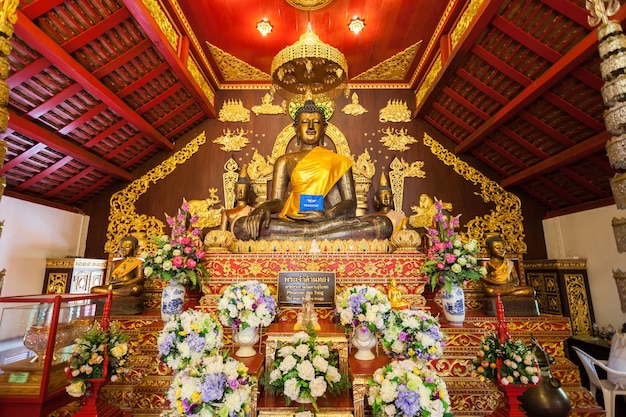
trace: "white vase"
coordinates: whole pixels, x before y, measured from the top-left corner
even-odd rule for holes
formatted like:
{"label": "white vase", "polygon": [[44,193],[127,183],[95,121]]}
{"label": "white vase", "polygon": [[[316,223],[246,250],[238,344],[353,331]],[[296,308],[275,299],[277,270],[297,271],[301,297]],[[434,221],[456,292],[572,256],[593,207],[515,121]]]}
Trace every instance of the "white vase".
{"label": "white vase", "polygon": [[375,356],[372,350],[376,345],[378,341],[376,334],[373,334],[368,328],[364,327],[357,327],[354,334],[352,338],[352,344],[358,349],[354,357],[358,360],[373,360]]}
{"label": "white vase", "polygon": [[258,329],[255,327],[249,327],[239,330],[232,338],[239,347],[235,354],[236,356],[243,357],[250,357],[255,356],[257,352],[254,347],[259,340]]}
{"label": "white vase", "polygon": [[465,311],[464,290],[459,284],[452,284],[451,287],[450,292],[447,291],[445,285],[443,286],[441,291],[443,311],[444,311],[444,316],[450,324],[463,324],[465,317]]}
{"label": "white vase", "polygon": [[183,310],[186,291],[184,286],[176,279],[173,279],[168,282],[168,285],[163,288],[161,302],[161,317],[163,322],[167,322],[171,319],[181,314]]}

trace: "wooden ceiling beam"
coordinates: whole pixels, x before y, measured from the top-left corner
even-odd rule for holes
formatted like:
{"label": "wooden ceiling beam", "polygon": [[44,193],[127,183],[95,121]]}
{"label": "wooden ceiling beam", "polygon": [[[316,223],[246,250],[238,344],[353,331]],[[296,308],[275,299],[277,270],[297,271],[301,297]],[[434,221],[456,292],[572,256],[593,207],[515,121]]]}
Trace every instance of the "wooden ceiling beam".
{"label": "wooden ceiling beam", "polygon": [[89,149],[95,146],[101,142],[107,137],[112,135],[127,125],[126,121],[120,120],[104,130],[93,137],[87,142],[82,145],[86,148]]}
{"label": "wooden ceiling beam", "polygon": [[31,20],[33,20],[65,2],[67,0],[37,0],[20,8],[21,12]]}
{"label": "wooden ceiling beam", "polygon": [[46,148],[46,145],[40,142],[34,144],[35,145],[16,156],[10,160],[4,163],[2,167],[0,167],[0,174],[3,174],[9,171],[15,167],[19,165]]}
{"label": "wooden ceiling beam", "polygon": [[11,88],[15,87],[26,81],[31,79],[34,76],[41,73],[42,71],[50,66],[50,61],[43,57],[34,61],[20,70],[16,71],[5,80]]}
{"label": "wooden ceiling beam", "polygon": [[606,142],[611,136],[608,132],[602,132],[580,143],[568,148],[562,152],[538,163],[526,169],[504,179],[499,184],[505,188],[521,184],[537,177],[545,173],[553,171],[565,165],[576,161],[604,149]]}
{"label": "wooden ceiling beam", "polygon": [[456,69],[461,63],[476,41],[488,26],[491,20],[505,0],[491,0],[493,1],[483,2],[479,9],[470,26],[465,32],[451,53],[449,58],[442,66],[441,70],[433,80],[422,100],[417,106],[413,114],[413,118],[420,118],[424,116],[447,81],[453,76]]}
{"label": "wooden ceiling beam", "polygon": [[520,169],[524,169],[528,167],[528,165],[520,160],[512,154],[506,149],[497,144],[492,140],[488,139],[483,143],[488,146],[504,157],[509,160]]}
{"label": "wooden ceiling beam", "polygon": [[578,6],[575,2],[565,2],[561,0],[542,0],[540,1],[553,9],[559,13],[565,16],[579,25],[590,29],[587,19],[589,15],[587,10]]}
{"label": "wooden ceiling beam", "polygon": [[62,44],[61,46],[66,52],[71,53],[86,45],[88,43],[96,39],[131,17],[130,13],[127,8],[121,8],[106,18],[95,25],[87,29],[71,39]]}
{"label": "wooden ceiling beam", "polygon": [[69,180],[64,182],[50,191],[42,195],[47,198],[52,198],[71,186],[77,183],[83,178],[89,175],[95,171],[95,168],[91,167],[86,167],[88,168],[82,170],[74,176]]}
{"label": "wooden ceiling beam", "polygon": [[432,108],[438,111],[453,122],[465,130],[472,133],[475,129],[460,118],[454,114],[446,107],[436,102],[432,104]]}
{"label": "wooden ceiling beam", "polygon": [[26,190],[33,185],[46,178],[51,174],[55,172],[73,160],[72,156],[65,156],[56,162],[45,169],[41,171],[27,180],[14,187],[15,190],[20,191]]}
{"label": "wooden ceiling beam", "polygon": [[116,94],[118,97],[123,98],[137,91],[142,87],[149,83],[156,78],[169,69],[169,65],[165,62],[152,69],[142,77],[138,79],[132,83],[118,91]]}
{"label": "wooden ceiling beam", "polygon": [[538,193],[536,187],[522,186],[521,185],[521,189],[535,199],[541,203],[545,206],[553,210],[557,209],[558,207],[544,196],[543,195]]}
{"label": "wooden ceiling beam", "polygon": [[174,49],[167,40],[143,3],[135,0],[122,0],[125,5],[156,48],[170,65],[173,71],[179,79],[189,91],[198,101],[200,106],[207,117],[216,118],[217,113],[214,106],[187,69],[186,66],[181,60]]}
{"label": "wooden ceiling beam", "polygon": [[162,102],[168,100],[171,96],[182,88],[182,83],[178,82],[161,92],[149,101],[144,104],[140,107],[135,110],[140,114],[142,114],[147,111],[153,108]]}
{"label": "wooden ceiling beam", "polygon": [[[562,58],[562,55],[542,42],[520,28],[516,26],[509,21],[500,16],[495,16],[492,22],[493,25],[507,35],[523,45],[530,50],[551,63],[555,63]],[[602,79],[584,68],[576,68],[570,74],[585,84],[590,83],[589,87],[602,86]]]}
{"label": "wooden ceiling beam", "polygon": [[150,40],[146,39],[134,46],[127,51],[96,70],[92,72],[94,76],[99,79],[122,67],[133,59],[140,55],[152,47]]}
{"label": "wooden ceiling beam", "polygon": [[197,123],[202,120],[203,116],[203,114],[199,112],[199,113],[192,117],[187,120],[186,122],[179,125],[175,129],[171,131],[166,134],[167,137],[177,137],[179,133],[184,131],[191,125]]}
{"label": "wooden ceiling beam", "polygon": [[[493,117],[465,139],[462,143],[455,148],[455,153],[463,153],[475,146],[500,126],[517,115],[519,111],[531,103],[583,62],[591,57],[592,55],[597,53],[597,47],[598,41],[596,32],[592,31],[553,65],[505,106]],[[613,18],[616,20],[622,21],[626,16],[626,5],[623,5]]]}
{"label": "wooden ceiling beam", "polygon": [[133,177],[130,173],[106,161],[84,149],[34,123],[23,118],[9,110],[9,120],[8,127],[27,137],[37,138],[38,141],[59,152],[70,156],[77,160],[89,165],[93,165],[103,172],[127,181],[131,181]]}
{"label": "wooden ceiling beam", "polygon": [[561,167],[560,170],[569,178],[574,180],[577,184],[582,186],[600,198],[605,198],[611,195],[582,176],[571,169],[567,167]]}
{"label": "wooden ceiling beam", "polygon": [[157,151],[154,146],[148,146],[140,152],[123,164],[122,167],[129,169],[143,160],[156,151]]}
{"label": "wooden ceiling beam", "polygon": [[581,122],[597,132],[603,132],[606,128],[604,124],[589,114],[583,111],[571,103],[565,100],[551,91],[547,91],[543,96],[544,99],[571,116],[573,118]]}
{"label": "wooden ceiling beam", "polygon": [[460,143],[460,139],[456,138],[453,134],[440,124],[436,121],[431,117],[431,116],[427,115],[423,117],[425,121],[426,121],[451,140],[456,143]]}
{"label": "wooden ceiling beam", "polygon": [[547,213],[544,218],[545,219],[556,217],[579,212],[612,205],[615,205],[614,197],[610,197],[604,199],[588,202],[573,206],[563,209],[555,209]]}
{"label": "wooden ceiling beam", "polygon": [[157,120],[154,124],[155,126],[160,127],[171,120],[176,117],[196,102],[190,98],[182,103],[176,108]]}
{"label": "wooden ceiling beam", "polygon": [[137,143],[138,140],[142,138],[142,134],[137,134],[132,137],[127,139],[121,144],[114,149],[110,151],[110,152],[103,156],[103,159],[108,161],[115,158],[115,157],[128,149],[128,148]]}
{"label": "wooden ceiling beam", "polygon": [[91,120],[95,117],[108,109],[108,106],[102,102],[87,110],[87,111],[79,116],[75,119],[58,130],[57,133],[61,135],[65,135],[73,131],[82,126]]}
{"label": "wooden ceiling beam", "polygon": [[44,114],[51,110],[61,103],[70,98],[79,92],[83,90],[83,88],[80,84],[74,83],[69,86],[58,93],[54,95],[39,105],[28,111],[27,115],[34,119],[38,118]]}
{"label": "wooden ceiling beam", "polygon": [[17,10],[18,19],[14,27],[16,33],[21,39],[35,48],[54,65],[62,71],[70,78],[81,84],[85,89],[112,108],[121,117],[126,119],[139,130],[162,148],[173,151],[173,144],[152,127],[148,122],[137,114],[86,69],[73,59],[66,51],[53,41],[19,10]]}
{"label": "wooden ceiling beam", "polygon": [[[68,204],[74,203],[83,199],[87,196],[96,192],[100,190],[104,187],[112,180],[112,176],[106,176],[101,179],[74,196],[67,201]],[[155,146],[154,144],[151,146]]]}
{"label": "wooden ceiling beam", "polygon": [[558,186],[553,182],[544,177],[540,177],[539,181],[546,186],[556,194],[569,201],[570,204],[579,204],[582,202],[577,198],[570,193],[566,192],[562,187]]}

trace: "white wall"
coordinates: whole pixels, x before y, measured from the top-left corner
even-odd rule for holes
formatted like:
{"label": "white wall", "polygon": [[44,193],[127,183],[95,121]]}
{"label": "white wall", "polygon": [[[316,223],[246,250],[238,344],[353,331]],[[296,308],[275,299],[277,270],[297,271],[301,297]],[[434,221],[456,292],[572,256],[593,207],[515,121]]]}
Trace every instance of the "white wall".
{"label": "white wall", "polygon": [[4,226],[0,240],[0,269],[6,269],[6,274],[1,296],[40,294],[42,290],[47,258],[62,258],[68,256],[84,257],[89,220],[88,216],[57,209],[3,196],[0,200],[0,221],[4,220]]}
{"label": "white wall", "polygon": [[576,258],[587,259],[587,269],[593,307],[596,321],[600,327],[605,327],[611,324],[617,329],[621,329],[622,325],[626,320],[626,314],[622,312],[615,282],[612,271],[619,269],[626,272],[626,253],[620,254],[617,250],[611,222],[614,217],[620,218],[626,217],[626,213],[614,205],[544,220],[543,225],[548,259]]}

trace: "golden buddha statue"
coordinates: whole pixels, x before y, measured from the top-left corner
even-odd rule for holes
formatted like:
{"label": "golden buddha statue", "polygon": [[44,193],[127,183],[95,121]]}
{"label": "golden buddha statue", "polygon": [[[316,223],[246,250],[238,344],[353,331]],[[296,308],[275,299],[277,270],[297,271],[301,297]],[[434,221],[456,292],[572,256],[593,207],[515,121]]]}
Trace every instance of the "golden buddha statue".
{"label": "golden buddha statue", "polygon": [[269,199],[258,206],[247,216],[241,217],[235,221],[233,232],[239,240],[273,239],[280,240],[297,238],[304,239],[387,239],[393,231],[392,222],[385,216],[378,215],[356,216],[356,195],[352,167],[353,163],[352,159],[324,148],[324,137],[327,124],[323,110],[311,100],[307,100],[303,106],[296,111],[293,124],[296,134],[296,142],[301,148],[297,151],[280,156],[274,164],[272,192]]}
{"label": "golden buddha statue", "polygon": [[313,330],[320,330],[321,328],[318,321],[317,315],[313,301],[311,299],[311,292],[307,291],[303,300],[301,309],[297,316],[297,320],[294,326],[294,331],[305,330],[310,325]]}
{"label": "golden buddha statue", "polygon": [[111,285],[113,295],[130,296],[134,296],[138,297],[142,295],[144,278],[143,267],[143,261],[136,257],[136,251],[138,247],[138,241],[135,237],[129,236],[125,236],[120,240],[119,252],[122,258],[112,261],[110,269],[112,271],[109,277],[108,284],[90,288],[92,293],[107,293]]}
{"label": "golden buddha statue", "polygon": [[403,309],[409,307],[409,303],[403,300],[402,299],[402,294],[396,283],[395,278],[392,278],[388,291],[388,298],[393,309]]}
{"label": "golden buddha statue", "polygon": [[490,258],[486,263],[487,274],[482,279],[485,295],[488,297],[496,297],[497,292],[502,296],[534,297],[536,291],[531,287],[521,285],[514,263],[509,259],[505,259],[505,253],[504,242],[500,236],[492,236],[486,239],[486,245]]}

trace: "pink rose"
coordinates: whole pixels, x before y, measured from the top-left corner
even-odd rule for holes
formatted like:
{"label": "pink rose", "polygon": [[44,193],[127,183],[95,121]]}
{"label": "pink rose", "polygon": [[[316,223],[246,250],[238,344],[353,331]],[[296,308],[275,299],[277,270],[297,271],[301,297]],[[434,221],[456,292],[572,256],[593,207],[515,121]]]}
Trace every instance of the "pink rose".
{"label": "pink rose", "polygon": [[437,269],[442,270],[446,269],[445,268],[445,265],[442,263],[438,263],[437,265]]}
{"label": "pink rose", "polygon": [[455,262],[456,261],[456,257],[454,254],[450,253],[446,253],[445,256],[446,263],[451,264]]}
{"label": "pink rose", "polygon": [[199,259],[203,259],[205,255],[205,252],[202,250],[198,249],[197,251],[196,249],[196,257]]}
{"label": "pink rose", "polygon": [[191,258],[187,258],[187,260],[186,265],[188,269],[195,269],[197,265],[197,262],[193,259]]}
{"label": "pink rose", "polygon": [[191,246],[185,246],[183,250],[183,251],[185,254],[189,254],[193,252],[194,248]]}
{"label": "pink rose", "polygon": [[179,268],[183,266],[184,265],[184,261],[182,257],[180,256],[175,256],[172,260],[172,265],[175,267]]}

